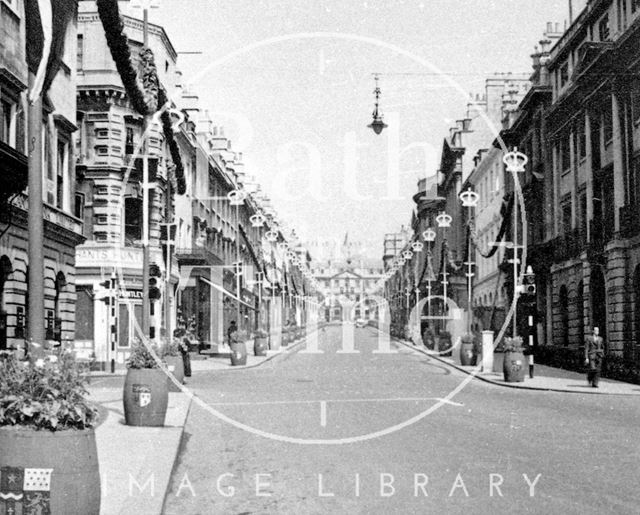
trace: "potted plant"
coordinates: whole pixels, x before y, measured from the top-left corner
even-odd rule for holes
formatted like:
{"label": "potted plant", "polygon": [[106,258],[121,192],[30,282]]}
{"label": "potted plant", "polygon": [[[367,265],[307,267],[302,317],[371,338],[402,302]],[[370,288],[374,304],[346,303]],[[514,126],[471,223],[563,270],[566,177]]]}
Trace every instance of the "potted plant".
{"label": "potted plant", "polygon": [[232,366],[242,366],[246,365],[247,359],[247,351],[246,346],[247,334],[243,331],[236,330],[230,333],[230,346],[231,350],[230,357]]}
{"label": "potted plant", "polygon": [[503,347],[504,355],[503,370],[505,382],[523,382],[525,372],[523,348],[523,339],[518,336],[514,337],[509,337],[505,338]]}
{"label": "potted plant", "polygon": [[462,366],[471,366],[475,365],[476,360],[475,347],[475,340],[474,335],[470,333],[465,333],[461,338],[460,357],[460,361]]}
{"label": "potted plant", "polygon": [[261,329],[257,329],[254,335],[254,356],[266,356],[268,345],[268,335],[265,331]]}
{"label": "potted plant", "polygon": [[[94,428],[98,419],[98,411],[86,398],[85,381],[71,353],[54,354],[32,361],[19,361],[13,354],[0,356],[0,467],[4,480],[7,473],[15,478],[3,490],[5,512],[11,513],[40,513],[77,513],[98,514],[100,507],[100,477]],[[32,485],[37,476],[39,487],[34,490]],[[7,498],[8,493],[14,494]]]}
{"label": "potted plant", "polygon": [[164,371],[160,366],[161,362],[158,356],[159,349],[154,345],[147,345],[139,341],[134,341],[130,355],[126,363],[128,369],[124,385],[123,399],[126,424],[136,426],[163,426],[168,402],[168,393],[167,378]]}
{"label": "potted plant", "polygon": [[[172,375],[178,383],[182,384],[184,381],[184,363],[182,353],[185,352],[186,345],[180,337],[171,341],[167,341],[160,347],[160,356],[164,363],[166,363],[167,372]],[[173,392],[179,392],[180,388],[175,384],[170,376],[167,376],[168,391]]]}

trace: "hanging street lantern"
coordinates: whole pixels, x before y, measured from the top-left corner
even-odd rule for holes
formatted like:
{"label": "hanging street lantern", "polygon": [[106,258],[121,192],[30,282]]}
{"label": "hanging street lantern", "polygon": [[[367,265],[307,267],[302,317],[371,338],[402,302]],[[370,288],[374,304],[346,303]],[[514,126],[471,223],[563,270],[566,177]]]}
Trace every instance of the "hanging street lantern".
{"label": "hanging street lantern", "polygon": [[383,122],[383,117],[379,111],[379,99],[381,92],[378,84],[379,76],[378,74],[374,74],[375,82],[376,86],[374,92],[375,98],[375,102],[374,109],[372,114],[373,118],[372,123],[367,126],[375,132],[378,136],[382,131],[388,125]]}

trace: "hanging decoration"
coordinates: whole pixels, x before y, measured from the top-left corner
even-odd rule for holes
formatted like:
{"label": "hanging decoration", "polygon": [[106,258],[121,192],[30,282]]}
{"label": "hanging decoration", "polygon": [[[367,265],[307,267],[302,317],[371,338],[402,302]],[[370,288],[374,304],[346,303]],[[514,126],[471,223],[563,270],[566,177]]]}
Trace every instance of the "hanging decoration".
{"label": "hanging decoration", "polygon": [[384,123],[382,114],[380,113],[379,106],[379,98],[381,94],[381,91],[378,84],[379,78],[379,74],[374,74],[375,84],[376,85],[374,90],[375,100],[374,109],[372,114],[373,118],[372,123],[368,125],[378,136],[383,130],[388,125]]}

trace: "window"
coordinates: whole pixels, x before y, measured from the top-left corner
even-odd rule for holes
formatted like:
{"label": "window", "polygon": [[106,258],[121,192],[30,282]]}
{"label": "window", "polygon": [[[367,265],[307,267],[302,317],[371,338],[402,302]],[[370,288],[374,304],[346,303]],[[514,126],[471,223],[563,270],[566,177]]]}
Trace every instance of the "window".
{"label": "window", "polygon": [[125,155],[130,155],[134,154],[135,149],[134,134],[134,129],[131,127],[126,127],[125,153]]}
{"label": "window", "polygon": [[630,91],[631,105],[632,115],[633,119],[636,124],[640,121],[640,80],[631,80],[630,83]]}
{"label": "window", "polygon": [[608,41],[610,38],[609,17],[607,12],[601,19],[598,24],[598,32],[600,41]]}
{"label": "window", "polygon": [[581,118],[578,123],[577,128],[577,139],[578,145],[577,154],[579,158],[582,159],[586,157],[586,137],[585,122],[584,118]]}
{"label": "window", "polygon": [[77,61],[76,63],[77,71],[83,70],[84,46],[84,42],[82,34],[77,34]]}
{"label": "window", "polygon": [[569,320],[568,299],[568,292],[566,286],[562,285],[559,292],[560,321],[561,326],[560,330],[561,340],[561,344],[565,346],[569,346],[569,329],[568,325]]}
{"label": "window", "polygon": [[125,243],[131,244],[136,240],[140,240],[142,236],[142,199],[134,197],[125,197]]}
{"label": "window", "polygon": [[559,87],[560,89],[564,88],[567,83],[569,79],[569,66],[568,62],[564,62],[560,68],[559,74],[560,80]]}
{"label": "window", "polygon": [[570,170],[571,166],[570,143],[570,135],[565,135],[560,142],[560,156],[561,172],[565,172]]}
{"label": "window", "polygon": [[65,196],[66,171],[68,164],[68,144],[63,141],[58,141],[57,156],[56,185],[55,183],[56,191],[55,206],[62,210],[65,206]]}
{"label": "window", "polygon": [[75,340],[94,340],[94,312],[93,289],[91,285],[76,285],[76,293],[77,297],[75,307]]}
{"label": "window", "polygon": [[631,12],[634,13],[640,8],[640,0],[632,0],[631,3]]}
{"label": "window", "polygon": [[572,210],[571,201],[569,200],[563,203],[561,208],[562,212],[562,229],[564,234],[567,235],[571,231],[572,219]]}
{"label": "window", "polygon": [[84,217],[85,199],[85,195],[81,193],[76,193],[75,196],[74,211],[74,215],[76,218],[83,219]]}
{"label": "window", "polygon": [[16,103],[6,98],[2,98],[0,102],[0,115],[1,119],[0,134],[0,140],[14,148],[16,148]]}

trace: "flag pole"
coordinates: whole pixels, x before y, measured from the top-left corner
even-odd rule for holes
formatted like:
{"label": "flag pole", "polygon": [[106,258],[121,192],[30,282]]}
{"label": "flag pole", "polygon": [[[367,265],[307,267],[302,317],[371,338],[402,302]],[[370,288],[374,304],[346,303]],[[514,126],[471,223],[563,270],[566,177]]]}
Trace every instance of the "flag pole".
{"label": "flag pole", "polygon": [[[43,156],[42,152],[43,140],[43,110],[42,95],[38,93],[37,97],[28,101],[28,199],[29,203],[28,216],[28,307],[27,328],[29,341],[36,346],[29,345],[28,351],[31,359],[41,355],[43,350],[45,338],[44,323],[45,319],[44,300],[44,273],[43,204]],[[34,87],[36,75],[29,71],[29,92]]]}

